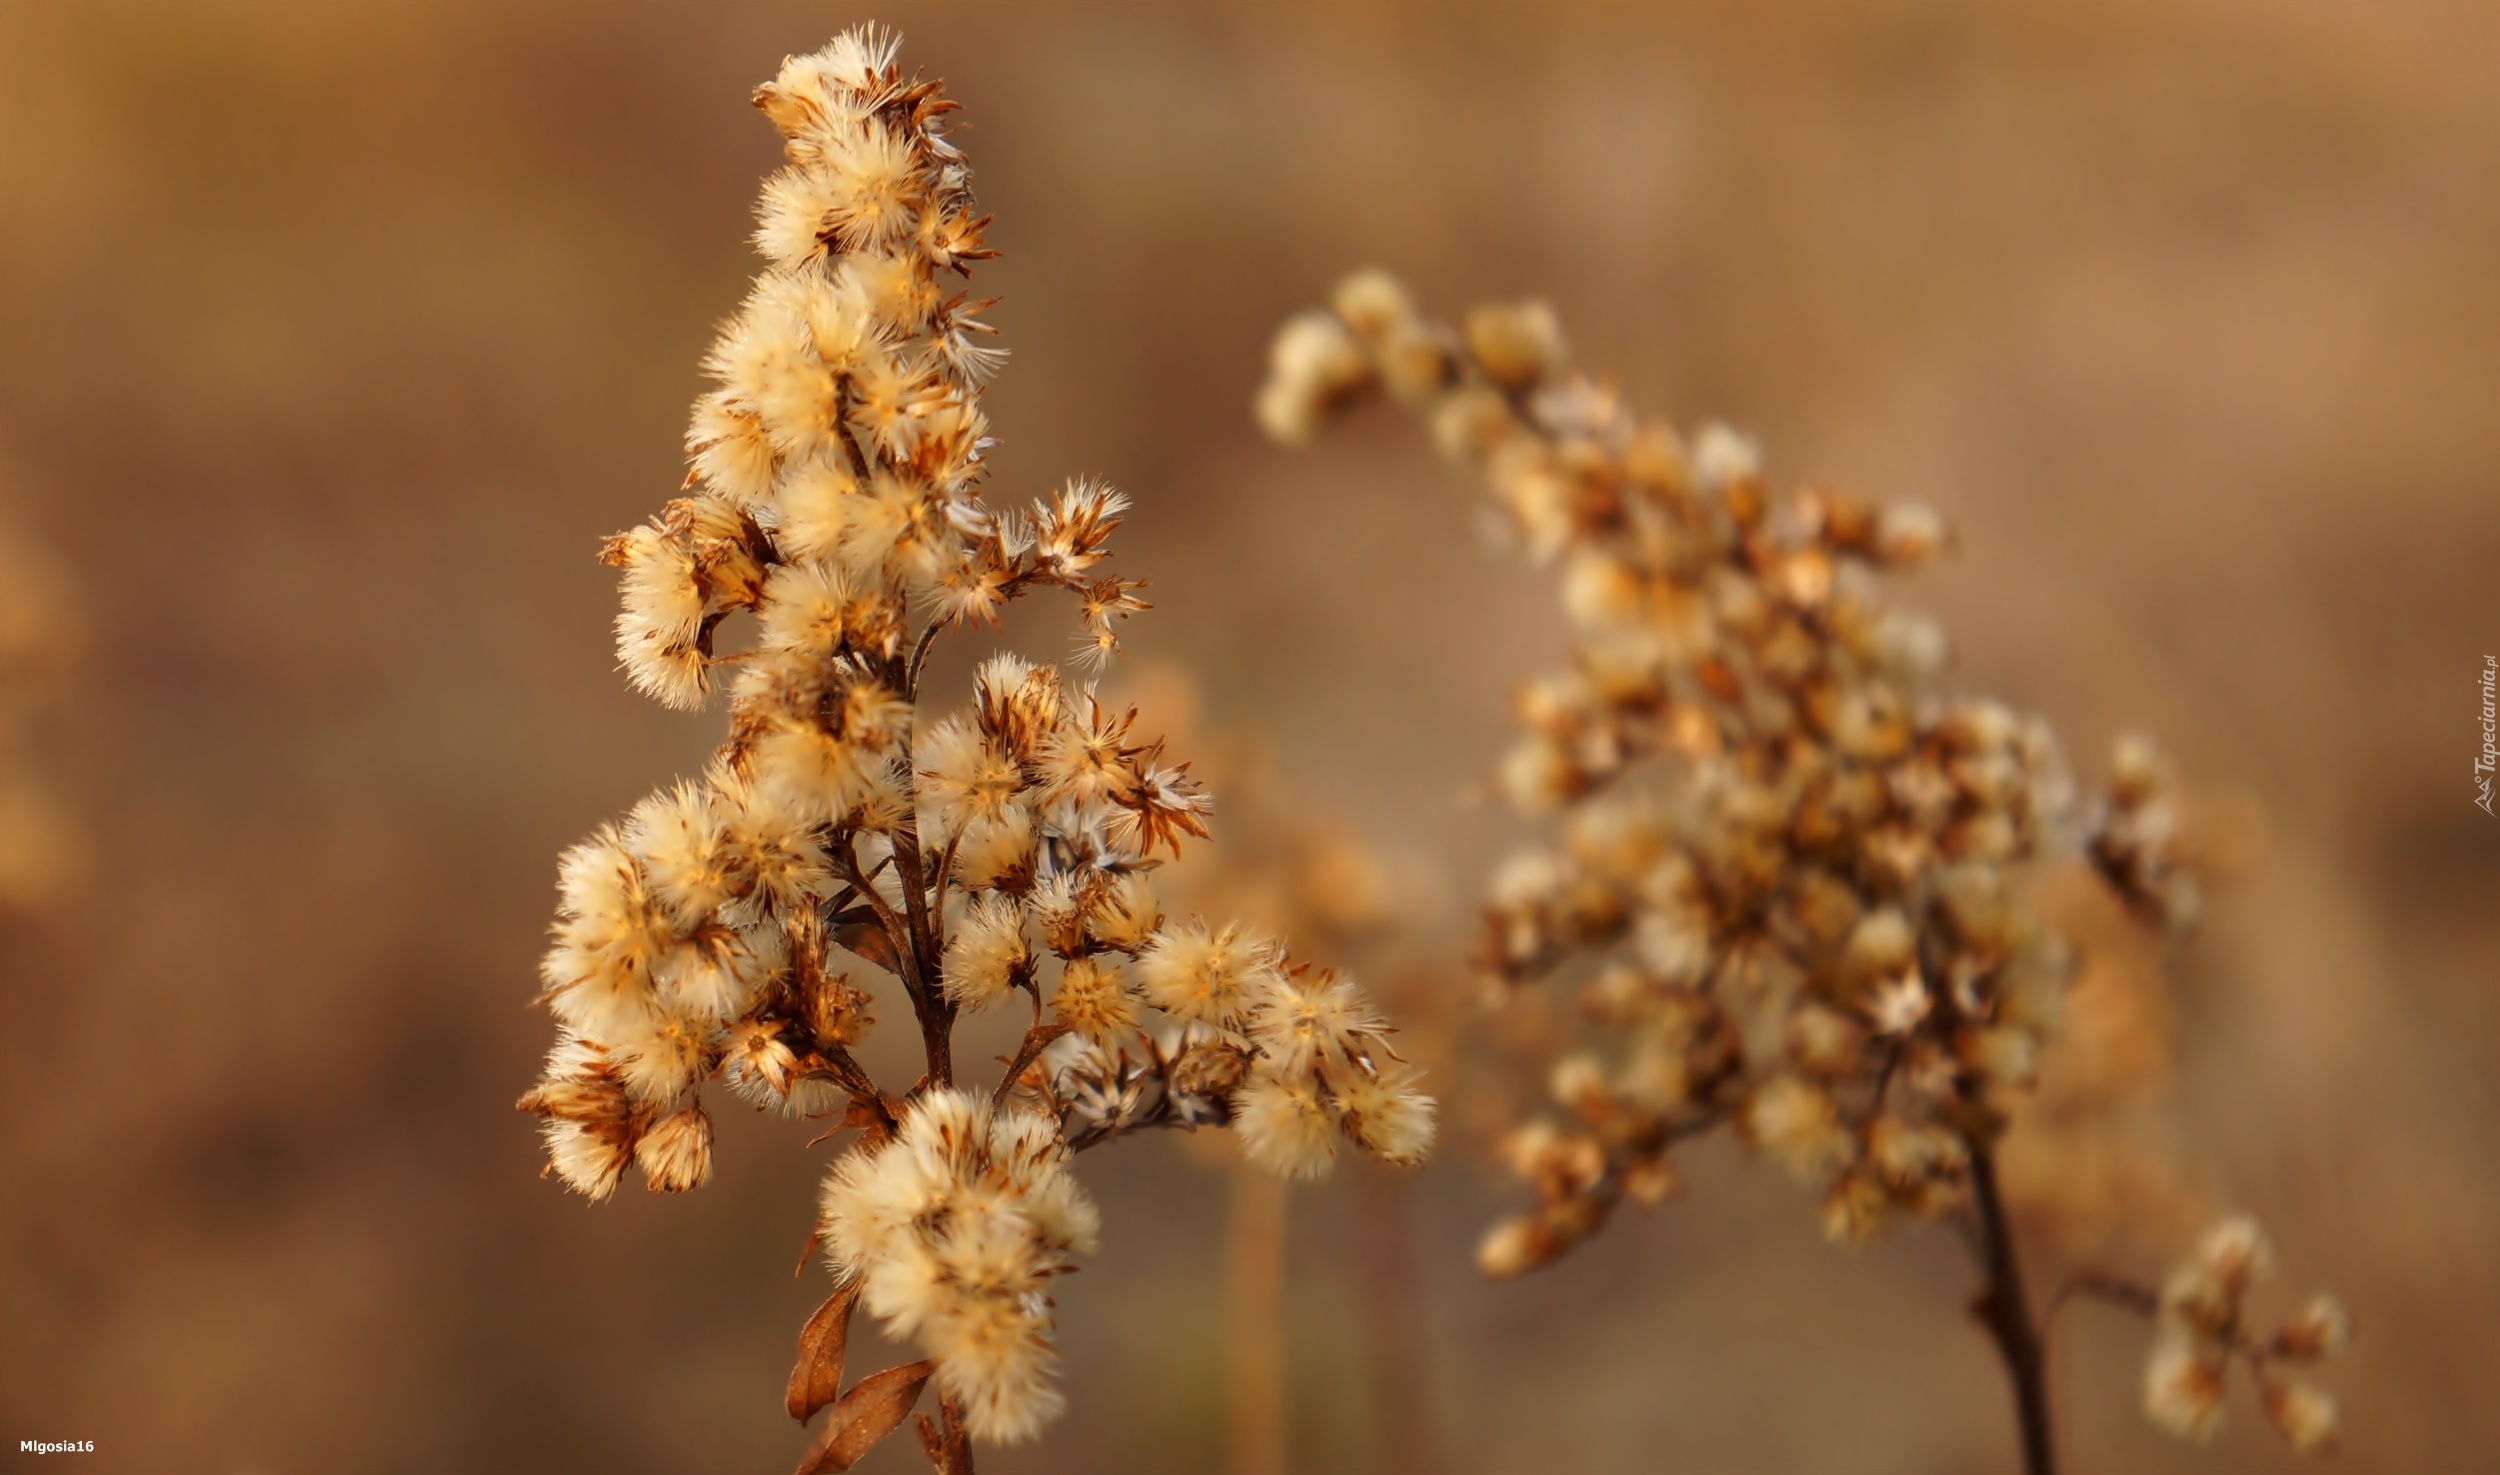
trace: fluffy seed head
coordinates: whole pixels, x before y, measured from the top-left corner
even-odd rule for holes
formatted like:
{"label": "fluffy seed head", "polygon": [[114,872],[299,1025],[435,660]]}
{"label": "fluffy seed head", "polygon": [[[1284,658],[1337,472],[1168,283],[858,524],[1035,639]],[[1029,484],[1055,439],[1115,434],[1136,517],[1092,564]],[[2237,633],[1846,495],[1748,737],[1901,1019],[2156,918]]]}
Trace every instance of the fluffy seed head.
{"label": "fluffy seed head", "polygon": [[967,825],[958,841],[956,864],[958,879],[968,888],[996,888],[1009,891],[1021,890],[1032,882],[1040,836],[1031,811],[1020,803],[1007,805],[995,818],[976,818]]}
{"label": "fluffy seed head", "polygon": [[892,1142],[846,1156],[825,1181],[821,1226],[836,1274],[861,1279],[861,1304],[896,1336],[913,1339],[937,1362],[940,1386],[964,1402],[969,1432],[988,1442],[1028,1440],[1060,1412],[1048,1288],[1098,1238],[1098,1217],[1071,1175],[1053,1123],[1030,1112],[994,1110],[985,1096],[943,1089],[916,1099]]}
{"label": "fluffy seed head", "polygon": [[623,839],[648,880],[652,896],[675,928],[690,930],[736,897],[744,877],[727,841],[726,826],[708,786],[683,782],[647,797],[628,817]]}
{"label": "fluffy seed head", "polygon": [[1024,784],[1020,768],[1009,756],[993,748],[974,724],[959,715],[932,727],[920,738],[915,756],[923,805],[929,819],[923,833],[932,843],[941,845],[977,820],[995,820],[1004,814]]}
{"label": "fluffy seed head", "polygon": [[2168,1336],[2157,1343],[2145,1370],[2144,1403],[2147,1418],[2165,1431],[2200,1444],[2210,1442],[2225,1423],[2222,1401],[2224,1366],[2218,1358],[2205,1352],[2192,1340]]}
{"label": "fluffy seed head", "polygon": [[1750,1103],[1745,1122],[1758,1146],[1801,1178],[1812,1178],[1843,1161],[1850,1151],[1848,1136],[1839,1124],[1836,1106],[1827,1092],[1799,1077],[1783,1074],[1766,1083]]}
{"label": "fluffy seed head", "polygon": [[1274,943],[1233,923],[1217,929],[1194,919],[1159,931],[1138,956],[1138,977],[1149,1003],[1181,1020],[1216,1025],[1235,1023],[1280,977]]}
{"label": "fluffy seed head", "polygon": [[1052,997],[1053,1016],[1079,1034],[1106,1045],[1135,1032],[1138,1020],[1136,1000],[1118,962],[1089,956],[1068,960]]}
{"label": "fluffy seed head", "polygon": [[1332,1100],[1347,1133],[1358,1143],[1387,1162],[1403,1165],[1418,1164],[1428,1155],[1435,1138],[1435,1102],[1415,1087],[1419,1073],[1393,1060],[1381,1072],[1349,1071],[1332,1088]]}
{"label": "fluffy seed head", "polygon": [[2288,1355],[2298,1359],[2311,1360],[2338,1354],[2350,1343],[2351,1320],[2342,1303],[2332,1296],[2321,1294],[2312,1298],[2299,1315],[2281,1329],[2275,1341]]}
{"label": "fluffy seed head", "polygon": [[1164,918],[1149,875],[1141,870],[1122,873],[1100,892],[1086,921],[1087,934],[1096,944],[1117,950],[1133,951],[1143,946]]}
{"label": "fluffy seed head", "polygon": [[1248,1012],[1248,1031],[1255,1045],[1281,1076],[1305,1076],[1327,1071],[1334,1077],[1386,1027],[1353,984],[1322,970],[1298,974],[1278,972],[1255,995]]}
{"label": "fluffy seed head", "polygon": [[943,963],[943,984],[948,997],[963,1006],[978,1009],[995,1004],[1031,981],[1034,962],[1024,929],[1024,909],[1015,898],[995,893],[983,893],[972,898],[947,945]]}
{"label": "fluffy seed head", "polygon": [[1529,387],[1560,367],[1566,353],[1559,321],[1550,306],[1536,300],[1516,304],[1478,308],[1468,316],[1464,330],[1468,348],[1488,375],[1498,382],[1513,388]]}
{"label": "fluffy seed head", "polygon": [[633,1153],[651,1191],[665,1193],[684,1192],[700,1185],[709,1177],[713,1133],[709,1117],[699,1105],[689,1105],[656,1123],[637,1143]]}
{"label": "fluffy seed head", "polygon": [[2317,1386],[2297,1379],[2285,1378],[2266,1381],[2261,1387],[2261,1403],[2267,1417],[2297,1453],[2319,1453],[2334,1447],[2339,1431],[2339,1411],[2333,1396]]}
{"label": "fluffy seed head", "polygon": [[1234,1123],[1246,1155],[1261,1167],[1288,1179],[1313,1180],[1326,1176],[1333,1166],[1336,1152],[1337,1121],[1328,1101],[1315,1083],[1258,1069],[1233,1099]]}

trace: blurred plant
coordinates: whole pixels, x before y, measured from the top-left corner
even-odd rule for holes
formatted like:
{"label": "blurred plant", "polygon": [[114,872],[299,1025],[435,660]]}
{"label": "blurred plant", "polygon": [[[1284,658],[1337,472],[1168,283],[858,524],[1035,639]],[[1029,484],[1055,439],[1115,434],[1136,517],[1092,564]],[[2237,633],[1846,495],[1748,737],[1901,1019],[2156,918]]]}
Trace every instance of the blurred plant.
{"label": "blurred plant", "polygon": [[80,832],[42,775],[33,751],[36,716],[60,688],[63,675],[76,658],[81,628],[75,618],[77,594],[63,563],[53,550],[19,532],[14,520],[0,522],[0,904],[24,912],[40,911],[83,871],[86,855]]}
{"label": "blurred plant", "polygon": [[[2026,1291],[1997,1162],[2010,1111],[2061,1021],[2074,950],[2027,894],[2045,862],[2079,855],[2145,924],[2184,930],[2198,909],[2184,805],[2161,758],[2140,739],[2120,742],[2106,793],[2078,796],[2046,723],[1993,701],[1942,692],[1947,643],[1934,623],[1884,604],[1877,575],[1923,564],[1947,544],[1935,513],[1814,488],[1774,497],[1750,443],[1714,425],[1687,443],[1569,366],[1557,318],[1541,302],[1479,308],[1459,330],[1421,318],[1400,283],[1367,270],[1281,329],[1255,410],[1275,439],[1304,442],[1330,414],[1378,387],[1425,415],[1443,451],[1483,472],[1528,554],[1561,567],[1562,600],[1578,634],[1570,667],[1522,693],[1527,737],[1502,766],[1499,786],[1526,811],[1560,814],[1559,842],[1517,854],[1496,876],[1484,918],[1483,962],[1511,990],[1563,974],[1577,981],[1580,1012],[1617,1048],[1566,1053],[1551,1066],[1551,1092],[1569,1116],[1519,1125],[1502,1150],[1538,1203],[1482,1243],[1480,1267],[1506,1277],[1549,1263],[1598,1230],[1623,1200],[1650,1207],[1678,1187],[1670,1149],[1720,1126],[1823,1189],[1822,1224],[1834,1240],[1863,1241],[1900,1216],[1957,1222],[1985,1277],[1974,1307],[2013,1383],[2027,1470],[2046,1475],[2055,1462],[2041,1322]],[[2165,1297],[2098,1274],[2077,1284],[2160,1316],[2151,1406],[2165,1428],[2204,1433],[2230,1355],[2258,1368],[2268,1413],[2299,1448],[2319,1448],[2333,1432],[2333,1404],[2273,1371],[2340,1338],[2250,1343],[2237,1318],[2253,1258],[2229,1259],[2227,1228]]]}
{"label": "blurred plant", "polygon": [[[1097,1212],[1070,1172],[1072,1154],[1134,1130],[1233,1124],[1250,1158],[1287,1177],[1325,1173],[1340,1135],[1395,1163],[1418,1161],[1432,1140],[1432,1107],[1361,992],[1244,924],[1167,920],[1151,880],[1157,854],[1208,834],[1209,796],[1183,765],[1058,669],[1001,653],[979,666],[971,710],[923,725],[918,708],[923,660],[941,630],[995,619],[1009,599],[1050,587],[1080,602],[1089,657],[1108,656],[1140,584],[1099,573],[1124,499],[1078,480],[1021,514],[985,506],[980,383],[999,363],[974,304],[942,282],[988,256],[939,83],[901,74],[892,35],[860,28],[785,66],[754,98],[784,137],[789,165],[765,184],[756,241],[769,263],[705,363],[719,385],[694,407],[687,494],[604,548],[622,574],[619,654],[634,685],[671,707],[698,708],[729,666],[729,736],[701,779],[663,789],[562,857],[560,910],[541,995],[560,1025],[543,1080],[520,1103],[543,1118],[551,1171],[594,1200],[610,1195],[631,1163],[654,1191],[685,1191],[709,1176],[712,1131],[700,1088],[715,1077],[744,1100],[861,1134],[826,1176],[818,1226],[836,1286],[803,1329],[786,1405],[798,1420],[833,1409],[799,1470],[841,1471],[900,1424],[933,1381],[939,1416],[918,1421],[923,1449],[942,1472],[971,1470],[970,1442],[1027,1440],[1058,1414],[1050,1283],[1096,1247]],[[853,985],[842,955],[898,980],[918,1029],[924,1073],[899,1093],[880,1088],[854,1052],[871,1027],[872,991]],[[1021,993],[1032,1016],[1000,1080],[980,1091],[960,1082],[952,1045],[959,1013],[1003,1006]],[[857,1304],[927,1357],[841,1386],[847,1326]],[[732,615],[751,615],[752,647],[719,655],[714,641]]]}
{"label": "blurred plant", "polygon": [[2148,1416],[2167,1431],[2203,1443],[2219,1432],[2224,1421],[2222,1399],[2231,1363],[2244,1362],[2257,1383],[2262,1410],[2296,1450],[2311,1452],[2332,1448],[2338,1432],[2338,1411],[2331,1394],[2292,1374],[2340,1351],[2350,1338],[2350,1317],[2333,1297],[2317,1295],[2295,1316],[2263,1339],[2252,1334],[2244,1303],[2253,1284],[2272,1272],[2272,1249],[2253,1221],[2233,1217],[2208,1230],[2189,1261],[2175,1269],[2159,1292],[2105,1276],[2079,1276],[2062,1294],[2100,1298],[2154,1317],[2159,1333],[2145,1372],[2145,1406]]}
{"label": "blurred plant", "polygon": [[[1197,686],[1183,669],[1149,663],[1123,690],[1167,735],[1197,755],[1197,771],[1226,792],[1229,818],[1225,845],[1199,850],[1169,871],[1171,898],[1208,913],[1263,916],[1373,979],[1401,1022],[1403,1050],[1420,1063],[1445,1070],[1440,1011],[1430,977],[1413,966],[1406,944],[1424,928],[1433,904],[1425,868],[1369,844],[1349,828],[1295,803],[1271,770],[1264,749],[1243,732],[1209,726],[1200,709]],[[1366,1171],[1351,1186],[1356,1271],[1351,1307],[1365,1334],[1375,1467],[1389,1475],[1429,1475],[1441,1467],[1438,1441],[1427,1411],[1431,1362],[1411,1205],[1412,1175]],[[1288,1279],[1288,1205],[1285,1184],[1231,1154],[1225,1253],[1229,1295],[1225,1329],[1231,1475],[1280,1475],[1289,1468],[1288,1341],[1283,1299]]]}
{"label": "blurred plant", "polygon": [[[2077,967],[2066,988],[2051,1067],[2013,1102],[1999,1163],[2000,1191],[2044,1285],[2071,1270],[2164,1255],[2215,1215],[2179,1156],[2176,1121],[2169,1106],[2177,1075],[2176,1044],[2163,955],[2167,938],[2137,921],[2087,867],[2069,866],[2046,876],[2034,894],[2042,909],[2077,948]],[[2213,847],[2215,802],[2200,792],[2196,807],[2200,872],[2215,872],[2229,855]]]}

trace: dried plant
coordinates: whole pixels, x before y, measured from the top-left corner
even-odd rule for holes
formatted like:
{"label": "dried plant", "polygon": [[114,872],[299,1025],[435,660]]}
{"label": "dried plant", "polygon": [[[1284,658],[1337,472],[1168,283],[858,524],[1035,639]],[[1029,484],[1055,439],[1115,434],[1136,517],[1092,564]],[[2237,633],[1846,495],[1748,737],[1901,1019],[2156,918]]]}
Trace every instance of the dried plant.
{"label": "dried plant", "polygon": [[[1935,513],[1814,488],[1775,497],[1748,442],[1718,426],[1685,441],[1569,366],[1556,316],[1540,302],[1479,308],[1457,330],[1423,318],[1393,278],[1364,271],[1280,331],[1256,413],[1274,438],[1304,442],[1330,413],[1379,388],[1422,413],[1444,452],[1482,472],[1529,555],[1557,566],[1576,641],[1568,670],[1530,685],[1520,701],[1528,736],[1500,769],[1500,788],[1527,811],[1559,815],[1557,842],[1519,853],[1496,876],[1484,919],[1483,962],[1510,989],[1565,978],[1607,1052],[1573,1051],[1552,1063],[1551,1093],[1568,1115],[1519,1125],[1502,1151],[1537,1203],[1484,1240],[1480,1267],[1506,1277],[1546,1264],[1596,1232],[1623,1201],[1650,1206],[1675,1189],[1674,1145],[1722,1127],[1822,1189],[1822,1224],[1834,1240],[1863,1241],[1897,1218],[1952,1220],[1963,1229],[1985,1280],[1973,1309],[1998,1348],[2015,1392],[2026,1469],[2044,1475],[2055,1466],[2042,1324],[2026,1289],[1996,1161],[2011,1109],[2059,1026],[2074,949],[2033,902],[2032,881],[2059,857],[2080,857],[2145,923],[2175,931],[2193,920],[2198,897],[2184,806],[2160,757],[2140,739],[2121,742],[2105,792],[2079,795],[2042,720],[1945,688],[1946,642],[1934,623],[1885,603],[1877,576],[1923,564],[1947,544]],[[2148,1408],[2167,1429],[2210,1433],[2230,1358],[2255,1368],[2272,1421],[2303,1450],[2332,1440],[2333,1403],[2283,1370],[2333,1350],[2343,1322],[2328,1304],[2265,1343],[2243,1333],[2239,1298],[2262,1261],[2252,1229],[2225,1226],[2164,1294],[2095,1274],[2072,1287],[2156,1315],[2162,1330],[2149,1370]]]}
{"label": "dried plant", "polygon": [[[699,708],[727,668],[729,735],[702,777],[663,789],[562,857],[560,910],[541,995],[560,1026],[542,1081],[520,1103],[543,1118],[551,1172],[593,1200],[609,1196],[632,1165],[655,1192],[691,1189],[708,1177],[712,1131],[701,1088],[715,1078],[743,1100],[859,1134],[826,1176],[817,1227],[836,1285],[803,1330],[786,1404],[796,1419],[833,1409],[799,1470],[845,1470],[937,1387],[937,1415],[917,1427],[939,1470],[970,1471],[970,1441],[1023,1441],[1058,1413],[1050,1285],[1096,1247],[1097,1211],[1071,1172],[1073,1154],[1135,1130],[1234,1125],[1250,1158],[1287,1177],[1325,1173],[1341,1136],[1394,1163],[1419,1160],[1432,1140],[1433,1108],[1360,991],[1245,924],[1167,919],[1155,895],[1156,856],[1208,835],[1209,796],[1134,720],[1050,667],[1001,653],[979,667],[970,709],[926,724],[919,711],[922,662],[942,630],[987,622],[1023,593],[1056,588],[1079,602],[1088,657],[1108,656],[1141,584],[1101,572],[1125,502],[1107,487],[1072,481],[1024,514],[986,506],[981,382],[999,365],[975,303],[945,285],[989,255],[939,83],[901,74],[890,34],[863,28],[785,66],[753,99],[785,138],[788,166],[765,184],[756,241],[768,263],[705,363],[719,387],[695,404],[685,495],[604,548],[623,576],[617,648],[633,685],[671,707]],[[918,1031],[923,1074],[898,1092],[880,1087],[860,1061],[883,974],[903,993]],[[1005,1007],[1021,994],[1032,1011],[1020,1045],[989,1089],[961,1081],[952,1046],[960,1013]],[[847,1326],[856,1305],[926,1357],[841,1386]],[[725,621],[751,615],[752,647],[716,653]]]}

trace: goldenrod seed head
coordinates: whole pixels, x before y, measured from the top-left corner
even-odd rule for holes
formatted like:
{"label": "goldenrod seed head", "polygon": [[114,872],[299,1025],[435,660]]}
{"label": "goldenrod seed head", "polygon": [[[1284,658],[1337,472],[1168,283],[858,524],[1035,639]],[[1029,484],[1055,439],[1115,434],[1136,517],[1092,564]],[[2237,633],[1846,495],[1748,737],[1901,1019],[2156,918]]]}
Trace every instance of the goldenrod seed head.
{"label": "goldenrod seed head", "polygon": [[1313,1180],[1326,1176],[1333,1167],[1336,1150],[1337,1121],[1330,1104],[1316,1084],[1307,1079],[1281,1077],[1267,1069],[1255,1070],[1233,1100],[1234,1123],[1247,1156],[1261,1167],[1288,1179]]}
{"label": "goldenrod seed head", "polygon": [[1839,1124],[1837,1107],[1827,1092],[1795,1075],[1779,1075],[1764,1084],[1747,1107],[1746,1123],[1756,1145],[1800,1178],[1812,1178],[1845,1160],[1851,1150],[1847,1136]]}
{"label": "goldenrod seed head", "polygon": [[1217,929],[1194,919],[1159,930],[1139,954],[1138,977],[1149,1002],[1180,1020],[1218,1025],[1235,1024],[1280,977],[1275,944],[1233,922]]}
{"label": "goldenrod seed head", "polygon": [[1119,962],[1093,957],[1069,959],[1051,999],[1054,1016],[1073,1031],[1097,1042],[1112,1043],[1135,1032],[1138,1022],[1138,1005]]}
{"label": "goldenrod seed head", "polygon": [[1566,353],[1558,318],[1548,304],[1532,300],[1514,304],[1480,307],[1469,314],[1464,328],[1465,341],[1478,366],[1494,382],[1515,389],[1530,387],[1561,368]]}
{"label": "goldenrod seed head", "polygon": [[652,1192],[682,1192],[701,1185],[709,1177],[713,1132],[708,1116],[699,1105],[689,1105],[657,1122],[635,1145],[634,1155]]}
{"label": "goldenrod seed head", "polygon": [[948,997],[963,1006],[976,1009],[992,1006],[1031,981],[1034,962],[1024,930],[1025,910],[1015,898],[993,892],[974,895],[948,941],[944,956],[943,983]]}
{"label": "goldenrod seed head", "polygon": [[2335,1447],[2339,1431],[2339,1410],[2332,1395],[2312,1384],[2291,1377],[2267,1380],[2261,1387],[2261,1404],[2268,1418],[2297,1453],[2322,1453]]}
{"label": "goldenrod seed head", "polygon": [[2157,1343],[2145,1367],[2144,1404],[2148,1419],[2165,1431],[2200,1444],[2210,1442],[2226,1422],[2222,1402],[2224,1364],[2217,1355],[2207,1353],[2191,1340],[2166,1336]]}

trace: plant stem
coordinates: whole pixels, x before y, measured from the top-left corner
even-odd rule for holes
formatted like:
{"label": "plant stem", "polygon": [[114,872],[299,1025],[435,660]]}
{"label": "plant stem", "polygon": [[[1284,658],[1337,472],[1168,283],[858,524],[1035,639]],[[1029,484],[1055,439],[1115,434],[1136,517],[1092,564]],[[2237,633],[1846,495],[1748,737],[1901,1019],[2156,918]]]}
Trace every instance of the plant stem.
{"label": "plant stem", "polygon": [[[933,1087],[952,1086],[951,1035],[957,1011],[942,989],[941,937],[948,875],[944,868],[933,879],[925,875],[917,835],[918,795],[916,762],[905,761],[903,784],[905,822],[891,838],[892,852],[904,899],[911,954],[921,986],[912,996],[922,1030],[928,1080]],[[911,709],[912,721],[902,742],[907,761],[914,752],[918,727],[918,682],[922,663],[945,623],[934,618],[918,635],[900,672],[903,698]],[[945,860],[951,868],[951,842]]]}
{"label": "plant stem", "polygon": [[1283,1304],[1288,1191],[1283,1181],[1242,1159],[1233,1166],[1225,1250],[1232,1335],[1229,1344],[1229,1470],[1232,1475],[1284,1475],[1287,1468]]}
{"label": "plant stem", "polygon": [[1971,1308],[1995,1344],[2012,1386],[2019,1422],[2025,1475],[2055,1475],[2055,1451],[2046,1377],[2045,1349],[2030,1307],[1989,1146],[1971,1141],[1970,1174],[1980,1234],[1976,1248],[1987,1280]]}
{"label": "plant stem", "polygon": [[1354,1178],[1363,1269],[1361,1295],[1369,1332],[1372,1392],[1380,1442],[1381,1475],[1441,1475],[1446,1466],[1436,1439],[1430,1404],[1432,1345],[1419,1269],[1412,1180],[1407,1174],[1364,1163]]}

